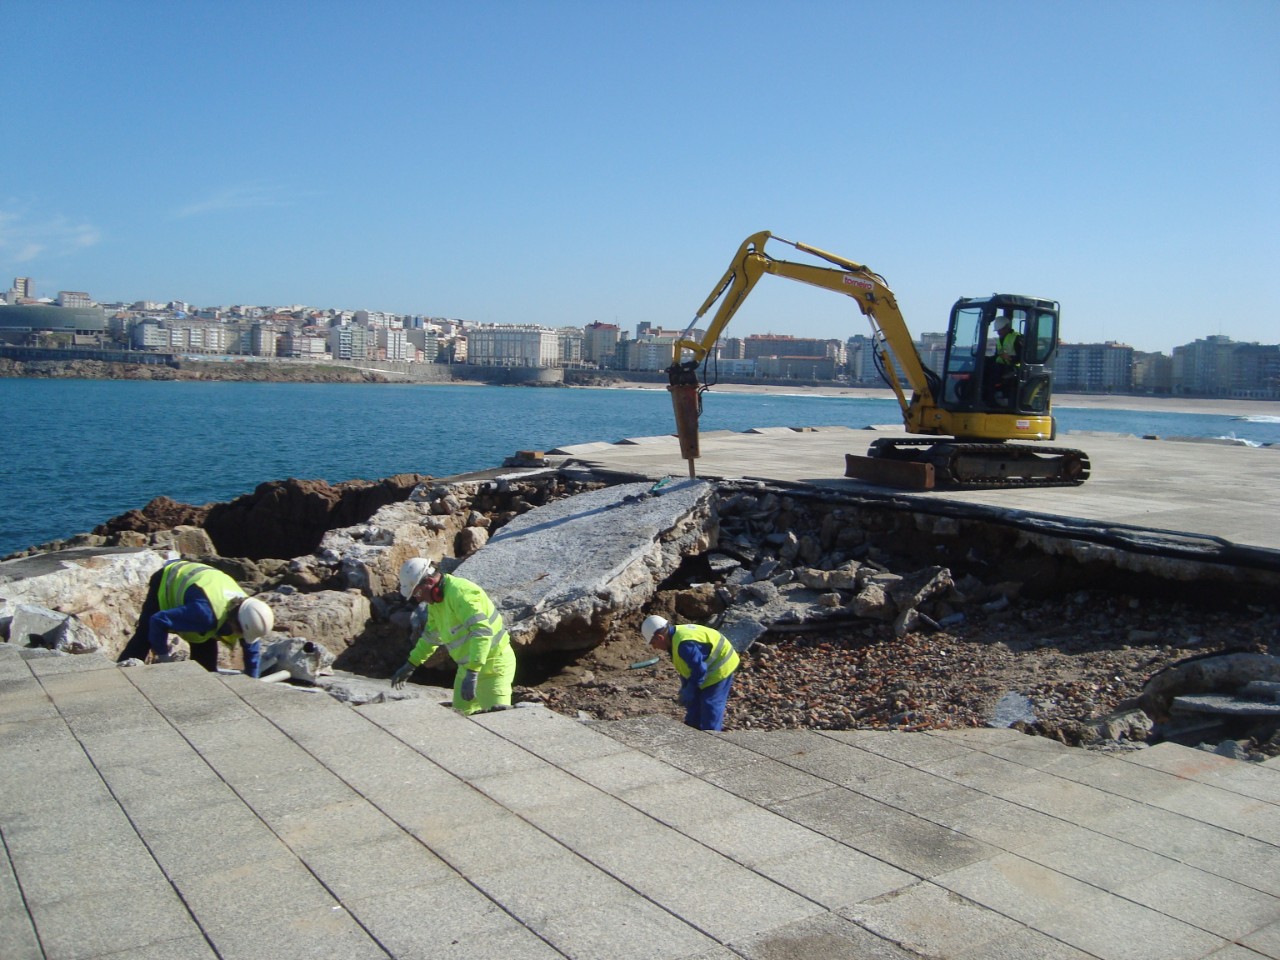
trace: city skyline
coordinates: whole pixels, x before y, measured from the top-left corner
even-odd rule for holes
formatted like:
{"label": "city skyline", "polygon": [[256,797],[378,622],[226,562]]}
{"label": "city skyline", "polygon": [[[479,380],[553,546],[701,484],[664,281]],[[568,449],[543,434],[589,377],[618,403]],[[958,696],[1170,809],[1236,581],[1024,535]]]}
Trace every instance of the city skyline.
{"label": "city skyline", "polygon": [[[461,8],[389,2],[353,18],[344,4],[265,7],[233,1],[215,6],[15,0],[9,12],[22,29],[0,63],[5,88],[20,90],[25,125],[11,132],[0,170],[0,276],[31,276],[40,292],[90,291],[97,301],[182,300],[201,306],[302,304],[510,324],[685,327],[746,235],[764,229],[864,262],[885,276],[915,334],[941,328],[956,298],[1011,291],[1060,301],[1066,342],[1121,342],[1150,353],[1219,334],[1241,342],[1274,342],[1278,319],[1267,289],[1280,249],[1280,192],[1265,160],[1280,146],[1280,7],[1271,2],[1031,5],[1005,1],[883,6],[807,3],[786,16],[757,2],[609,7],[564,0],[526,7],[487,1]],[[726,332],[845,340],[868,329],[853,303],[785,280],[765,278]]]}
{"label": "city skyline", "polygon": [[[297,322],[299,331],[311,330],[321,320],[333,328],[349,323],[367,323],[372,328],[416,329],[424,327],[465,338],[466,330],[496,327],[539,328],[552,332],[576,331],[586,334],[593,326],[619,330],[619,339],[635,340],[648,333],[664,339],[687,331],[666,329],[643,321],[631,330],[597,321],[580,326],[566,325],[556,327],[534,324],[474,321],[467,318],[435,316],[426,314],[397,314],[360,308],[353,310],[302,304],[228,304],[217,306],[193,304],[183,301],[158,302],[143,299],[93,305],[103,309],[103,315],[138,314],[127,321],[135,324],[157,321],[163,323],[204,324],[271,322],[291,328]],[[1206,334],[1173,346],[1170,351],[1145,351],[1117,340],[1085,342],[1060,339],[1060,347],[1067,350],[1126,349],[1134,357],[1171,357],[1178,351],[1244,347],[1275,350],[1280,344],[1274,341],[1240,341],[1223,334]],[[768,331],[743,334],[725,332],[717,342],[764,340],[791,340],[816,343],[839,342],[843,347],[871,340],[864,331],[841,338],[818,338]],[[915,346],[928,354],[941,349],[945,341],[945,332],[926,330],[913,333]],[[16,277],[8,293],[32,292],[31,278]],[[87,306],[91,300],[85,292],[64,293],[83,302],[74,305]],[[701,326],[691,334],[698,338],[706,332]],[[223,314],[215,319],[206,315],[211,312]]]}

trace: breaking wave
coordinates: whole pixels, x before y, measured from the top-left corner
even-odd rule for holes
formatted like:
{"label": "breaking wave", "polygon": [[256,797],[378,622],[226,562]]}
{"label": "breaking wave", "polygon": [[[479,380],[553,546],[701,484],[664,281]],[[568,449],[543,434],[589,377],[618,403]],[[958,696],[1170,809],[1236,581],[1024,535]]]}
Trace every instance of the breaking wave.
{"label": "breaking wave", "polygon": [[1237,437],[1234,433],[1212,438],[1219,440],[1230,441],[1238,445],[1252,447],[1261,447],[1267,445],[1261,442]]}

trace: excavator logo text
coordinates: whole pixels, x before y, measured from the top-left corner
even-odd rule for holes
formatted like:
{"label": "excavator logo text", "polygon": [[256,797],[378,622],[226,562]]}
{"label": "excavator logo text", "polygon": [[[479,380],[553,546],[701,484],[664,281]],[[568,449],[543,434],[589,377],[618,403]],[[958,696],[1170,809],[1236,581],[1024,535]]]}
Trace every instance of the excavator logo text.
{"label": "excavator logo text", "polygon": [[846,285],[852,285],[864,290],[870,291],[874,289],[874,282],[847,274],[842,277],[842,282]]}

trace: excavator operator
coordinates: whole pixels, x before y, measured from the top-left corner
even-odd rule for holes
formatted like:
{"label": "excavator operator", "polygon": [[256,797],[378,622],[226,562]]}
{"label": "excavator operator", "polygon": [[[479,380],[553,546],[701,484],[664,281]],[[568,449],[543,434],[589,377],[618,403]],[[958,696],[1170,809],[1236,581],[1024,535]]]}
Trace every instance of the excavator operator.
{"label": "excavator operator", "polygon": [[1012,321],[1007,313],[997,317],[993,325],[996,333],[996,352],[989,360],[986,381],[989,401],[1013,407],[1017,390],[1017,369],[1020,363],[1022,337],[1013,328]]}

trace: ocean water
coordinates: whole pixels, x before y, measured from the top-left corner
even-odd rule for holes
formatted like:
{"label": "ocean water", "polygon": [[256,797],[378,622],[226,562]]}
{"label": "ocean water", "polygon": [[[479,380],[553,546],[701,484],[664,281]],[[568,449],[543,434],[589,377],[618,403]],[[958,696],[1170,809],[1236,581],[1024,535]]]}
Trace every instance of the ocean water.
{"label": "ocean water", "polygon": [[[0,379],[0,428],[5,455],[0,464],[0,556],[84,531],[162,495],[195,505],[228,500],[252,491],[259,483],[293,477],[337,482],[412,473],[446,476],[496,466],[515,451],[671,433],[674,428],[666,390],[553,389],[451,385],[327,384]],[[894,400],[820,396],[733,394],[714,390],[705,397],[703,430],[743,430],[755,427],[896,424],[902,421]],[[1280,443],[1280,416],[1242,420],[1224,416],[1055,406],[1060,431],[1098,431],[1162,436],[1235,437],[1255,443]]]}

